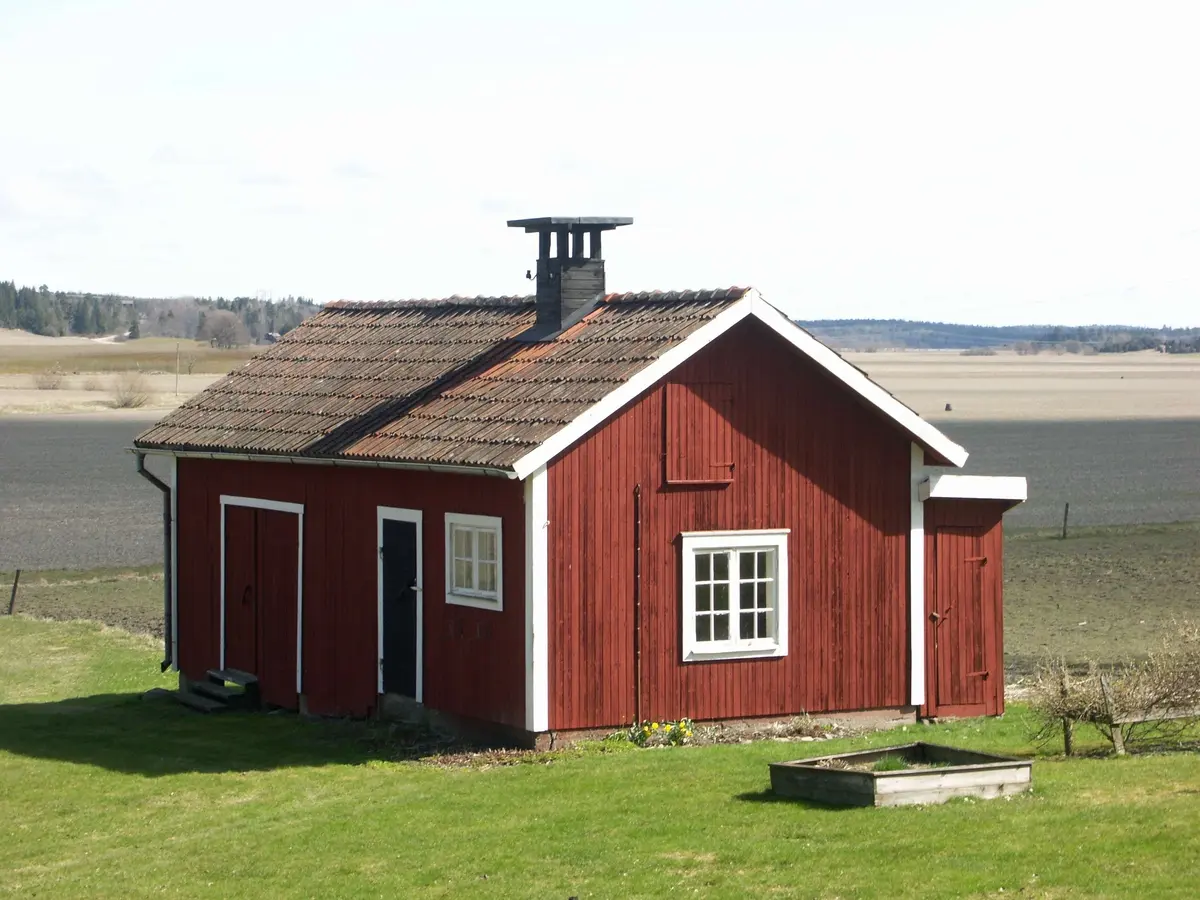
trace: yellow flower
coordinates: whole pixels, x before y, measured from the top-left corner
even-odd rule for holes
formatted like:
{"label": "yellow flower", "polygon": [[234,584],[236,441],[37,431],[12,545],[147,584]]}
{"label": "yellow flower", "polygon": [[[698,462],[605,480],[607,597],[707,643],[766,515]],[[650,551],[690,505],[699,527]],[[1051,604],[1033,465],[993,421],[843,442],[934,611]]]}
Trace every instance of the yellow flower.
{"label": "yellow flower", "polygon": [[652,722],[652,729],[655,731],[659,730],[659,726],[660,727],[658,722],[654,722],[653,724]]}

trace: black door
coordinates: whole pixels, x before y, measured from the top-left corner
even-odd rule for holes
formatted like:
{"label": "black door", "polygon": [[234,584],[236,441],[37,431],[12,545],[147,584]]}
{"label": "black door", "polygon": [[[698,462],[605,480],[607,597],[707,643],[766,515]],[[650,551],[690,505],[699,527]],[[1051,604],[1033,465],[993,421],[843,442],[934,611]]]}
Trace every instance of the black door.
{"label": "black door", "polygon": [[382,663],[383,689],[385,693],[395,693],[416,697],[417,653],[417,526],[414,522],[385,519],[383,523],[383,545],[381,549],[383,568],[382,600],[383,606],[383,654]]}

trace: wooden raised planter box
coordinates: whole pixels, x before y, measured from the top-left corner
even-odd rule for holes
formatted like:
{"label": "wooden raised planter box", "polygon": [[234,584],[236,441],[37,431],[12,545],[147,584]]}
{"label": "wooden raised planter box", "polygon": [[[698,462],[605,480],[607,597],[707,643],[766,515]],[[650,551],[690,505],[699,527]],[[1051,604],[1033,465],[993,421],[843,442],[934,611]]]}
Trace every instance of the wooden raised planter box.
{"label": "wooden raised planter box", "polygon": [[[841,806],[885,806],[940,803],[955,797],[992,798],[1031,790],[1031,761],[919,742],[909,744],[774,764],[770,765],[772,789],[777,795]],[[911,764],[911,768],[877,771],[871,767],[885,757],[898,757]]]}

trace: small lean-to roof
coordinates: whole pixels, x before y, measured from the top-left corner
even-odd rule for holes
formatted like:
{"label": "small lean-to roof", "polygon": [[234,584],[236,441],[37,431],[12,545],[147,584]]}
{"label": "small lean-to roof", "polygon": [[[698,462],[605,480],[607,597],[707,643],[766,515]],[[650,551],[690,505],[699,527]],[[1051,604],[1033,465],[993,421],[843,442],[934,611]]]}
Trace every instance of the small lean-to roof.
{"label": "small lean-to roof", "polygon": [[472,468],[525,478],[734,325],[751,316],[761,321],[945,462],[961,467],[967,452],[751,290],[732,287],[724,290],[615,294],[605,297],[582,321],[551,340],[530,343],[517,340],[535,321],[534,299],[504,297],[373,303],[333,303],[256,357],[174,411],[135,439],[137,449]]}

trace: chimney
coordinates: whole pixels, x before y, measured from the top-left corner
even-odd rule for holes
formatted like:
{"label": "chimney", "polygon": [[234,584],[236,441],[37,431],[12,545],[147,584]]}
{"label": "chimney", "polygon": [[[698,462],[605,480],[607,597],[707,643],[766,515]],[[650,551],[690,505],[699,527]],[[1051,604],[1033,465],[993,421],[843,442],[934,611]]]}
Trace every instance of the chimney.
{"label": "chimney", "polygon": [[[545,340],[555,336],[581,319],[605,293],[604,261],[601,256],[601,233],[633,222],[631,217],[542,217],[507,221],[508,226],[524,228],[527,233],[538,233],[539,253],[536,272],[536,325],[523,337],[528,340]],[[554,239],[554,252],[552,256],[552,235]],[[585,252],[585,234],[588,245]]]}

